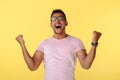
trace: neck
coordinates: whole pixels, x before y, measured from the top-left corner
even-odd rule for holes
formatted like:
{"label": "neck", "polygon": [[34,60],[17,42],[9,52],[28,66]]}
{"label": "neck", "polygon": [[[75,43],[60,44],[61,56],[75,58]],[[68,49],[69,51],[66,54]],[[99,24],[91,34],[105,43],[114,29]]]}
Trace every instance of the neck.
{"label": "neck", "polygon": [[68,36],[66,33],[64,34],[54,34],[53,37],[57,39],[62,39]]}

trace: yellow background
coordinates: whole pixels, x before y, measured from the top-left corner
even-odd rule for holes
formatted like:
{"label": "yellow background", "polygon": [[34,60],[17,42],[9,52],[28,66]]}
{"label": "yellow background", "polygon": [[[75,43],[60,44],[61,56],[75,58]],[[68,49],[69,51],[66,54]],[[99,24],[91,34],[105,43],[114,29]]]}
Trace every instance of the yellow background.
{"label": "yellow background", "polygon": [[0,0],[0,80],[43,80],[44,72],[44,66],[42,62],[42,65],[37,70],[33,72],[29,71],[29,70],[26,65],[22,54],[21,49],[15,38],[18,34],[23,34],[25,39],[27,48],[30,53],[31,57],[32,56],[37,47],[40,42],[49,37],[53,34],[52,30],[50,27],[50,15],[53,9],[59,8],[62,9],[66,13],[69,25],[68,25],[67,29],[67,33],[68,33],[81,39],[83,42],[87,50],[87,52],[89,52],[91,45],[90,45],[92,37],[92,31],[95,30],[102,32],[103,34],[100,40],[99,41],[99,45],[97,50],[97,54],[94,62],[92,66],[89,70],[86,70],[82,69],[78,61],[77,60],[77,64],[75,72],[75,76],[76,80],[120,80],[120,27],[120,1],[118,0]]}

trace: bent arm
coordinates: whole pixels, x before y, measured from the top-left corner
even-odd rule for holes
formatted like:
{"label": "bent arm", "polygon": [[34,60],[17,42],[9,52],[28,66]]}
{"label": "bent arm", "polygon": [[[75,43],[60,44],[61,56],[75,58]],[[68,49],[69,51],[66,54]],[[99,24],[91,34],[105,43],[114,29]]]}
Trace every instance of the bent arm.
{"label": "bent arm", "polygon": [[31,57],[27,49],[26,48],[25,43],[23,39],[23,37],[24,36],[20,35],[16,37],[16,39],[20,45],[22,50],[23,56],[28,67],[31,71],[36,70],[42,61],[43,60],[43,56],[44,56],[42,52],[36,50],[36,51],[33,56],[34,57]]}
{"label": "bent arm", "polygon": [[96,47],[92,46],[90,51],[88,55],[85,50],[81,50],[77,52],[77,55],[81,65],[84,69],[89,69],[91,66],[96,54]]}
{"label": "bent arm", "polygon": [[[81,50],[77,52],[77,55],[81,65],[84,69],[89,69],[91,66],[94,60],[96,53],[97,46],[96,45],[92,45],[88,55],[86,52],[86,50]],[[92,42],[95,43],[97,43],[101,35],[101,33],[99,32],[94,31],[93,34],[94,35],[93,38]]]}

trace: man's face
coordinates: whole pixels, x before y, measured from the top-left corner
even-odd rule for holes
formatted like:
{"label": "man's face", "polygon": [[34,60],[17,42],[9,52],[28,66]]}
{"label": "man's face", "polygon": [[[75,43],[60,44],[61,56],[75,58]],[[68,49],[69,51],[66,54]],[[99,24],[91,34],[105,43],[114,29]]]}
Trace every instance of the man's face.
{"label": "man's face", "polygon": [[59,13],[54,13],[52,17],[51,18],[51,26],[56,34],[60,34],[65,32],[65,26],[67,26],[67,21],[66,23],[64,16],[63,18],[63,14]]}

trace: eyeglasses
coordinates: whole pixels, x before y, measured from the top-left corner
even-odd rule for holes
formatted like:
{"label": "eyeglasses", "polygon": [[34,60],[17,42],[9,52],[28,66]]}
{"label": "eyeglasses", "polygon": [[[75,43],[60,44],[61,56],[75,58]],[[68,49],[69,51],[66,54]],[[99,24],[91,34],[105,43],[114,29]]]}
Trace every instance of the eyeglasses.
{"label": "eyeglasses", "polygon": [[65,18],[62,16],[58,16],[60,17],[51,17],[51,22],[55,22],[56,20],[61,21],[65,21]]}

